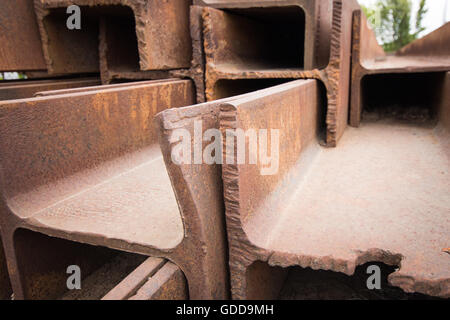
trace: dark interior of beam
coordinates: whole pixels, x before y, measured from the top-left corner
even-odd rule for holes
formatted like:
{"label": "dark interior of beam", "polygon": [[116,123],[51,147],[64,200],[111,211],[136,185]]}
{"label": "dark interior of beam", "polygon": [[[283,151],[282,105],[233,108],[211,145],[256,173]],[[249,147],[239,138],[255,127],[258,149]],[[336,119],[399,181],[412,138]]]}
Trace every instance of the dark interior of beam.
{"label": "dark interior of beam", "polygon": [[0,237],[0,300],[7,300],[11,299],[12,291],[8,273],[7,266],[6,256],[5,256],[2,242]]}
{"label": "dark interior of beam", "polygon": [[[430,300],[435,298],[429,296],[416,293],[407,293],[399,288],[389,285],[387,276],[396,271],[397,267],[389,266],[385,264],[377,262],[371,262],[357,267],[354,276],[348,276],[342,273],[320,270],[314,270],[310,268],[292,267],[288,268],[272,267],[263,262],[256,262],[249,267],[247,274],[248,287],[253,291],[247,293],[251,299],[306,300]],[[381,289],[370,290],[367,285],[367,281],[371,274],[367,274],[368,266],[377,265],[381,271]]]}
{"label": "dark interior of beam", "polygon": [[305,13],[299,6],[288,6],[284,7],[273,7],[238,9],[231,9],[226,11],[230,14],[230,28],[222,36],[234,53],[232,56],[239,56],[239,61],[233,61],[233,57],[228,61],[222,61],[225,63],[235,64],[250,69],[274,69],[287,68],[298,69],[304,67],[305,25]]}
{"label": "dark interior of beam", "polygon": [[363,108],[362,121],[369,121],[385,119],[392,119],[397,121],[418,124],[436,124],[437,121],[438,109],[442,95],[442,85],[444,82],[445,73],[426,73],[386,74],[372,75],[364,77],[362,81],[362,98]]}
{"label": "dark interior of beam", "polygon": [[137,39],[135,28],[135,24],[134,13],[130,7],[116,5],[118,6],[101,6],[93,7],[81,6],[81,30],[69,30],[66,26],[66,21],[69,16],[66,12],[66,8],[62,8],[52,9],[49,15],[44,18],[44,26],[49,36],[49,49],[53,67],[56,73],[67,73],[74,69],[80,72],[99,72],[99,25],[101,17],[105,19],[107,31],[106,32],[107,59],[108,67],[120,71],[124,71],[131,72],[139,70],[139,59]]}
{"label": "dark interior of beam", "polygon": [[99,72],[98,39],[98,9],[87,7],[80,7],[81,11],[81,29],[68,30],[67,25],[67,20],[69,16],[66,12],[66,8],[61,8],[51,9],[49,14],[43,19],[44,28],[48,36],[48,48],[52,66],[54,73],[71,73],[74,69],[83,72]]}
{"label": "dark interior of beam", "polygon": [[104,16],[104,25],[99,28],[106,28],[100,33],[100,37],[105,36],[104,40],[106,44],[106,61],[109,70],[116,72],[136,72],[140,70],[139,61],[138,41],[137,39],[135,21],[134,15],[132,11],[129,7],[123,7],[119,14],[111,14]]}
{"label": "dark interior of beam", "polygon": [[[122,252],[103,247],[89,245],[47,236],[39,233],[23,229],[18,229],[15,234],[14,239],[19,272],[23,280],[23,286],[25,299],[40,300],[44,299],[87,300],[98,300],[104,296],[142,263],[148,257],[140,255]],[[81,290],[68,290],[67,285],[67,279],[71,274],[67,274],[67,268],[72,265],[79,266],[81,271]]]}

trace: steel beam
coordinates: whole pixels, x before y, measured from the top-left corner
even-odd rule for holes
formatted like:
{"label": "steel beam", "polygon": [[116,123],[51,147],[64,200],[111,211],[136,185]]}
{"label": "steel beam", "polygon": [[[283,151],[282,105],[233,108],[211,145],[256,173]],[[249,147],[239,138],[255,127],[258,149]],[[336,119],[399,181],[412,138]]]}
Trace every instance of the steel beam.
{"label": "steel beam", "polygon": [[[220,120],[223,142],[223,159],[228,159],[222,167],[230,264],[232,298],[237,299],[272,299],[277,298],[285,278],[287,267],[311,268],[315,270],[328,270],[353,275],[357,266],[372,262],[379,262],[399,268],[387,278],[390,284],[409,292],[417,292],[436,297],[448,298],[450,290],[450,270],[448,266],[448,257],[442,250],[448,246],[450,225],[448,221],[449,203],[448,164],[450,132],[437,130],[434,123],[404,126],[404,120],[370,121],[360,129],[348,129],[337,148],[329,149],[320,147],[320,111],[317,107],[320,103],[317,82],[300,80],[240,99],[231,100],[221,105]],[[272,144],[272,163],[276,161],[278,169],[267,175],[260,172],[270,164],[241,162],[236,154],[237,136],[228,137],[226,132],[245,132],[254,128],[279,131],[278,153],[274,153]],[[440,120],[444,125],[448,107],[444,100],[448,100],[447,89],[431,86],[430,96],[440,97]],[[252,150],[248,139],[245,143],[246,150]],[[378,87],[374,87],[374,93],[379,95]]]}
{"label": "steel beam", "polygon": [[196,88],[197,99],[197,103],[202,103],[206,101],[205,92],[205,57],[203,45],[203,21],[202,17],[203,7],[194,5],[190,7],[190,31],[192,42],[192,56],[191,67],[187,70],[173,70],[172,73],[175,76],[184,78],[187,77],[193,80]]}
{"label": "steel beam", "polygon": [[136,294],[137,291],[152,277],[165,265],[167,261],[163,259],[159,258],[153,258],[151,257],[146,260],[138,267],[102,298],[102,300],[127,300]]}
{"label": "steel beam", "polygon": [[[233,97],[208,102],[184,108],[166,110],[157,115],[156,120],[159,124],[162,134],[162,141],[168,141],[161,145],[163,152],[167,157],[166,162],[170,171],[174,174],[171,177],[175,189],[179,188],[180,192],[187,188],[196,192],[203,190],[208,196],[197,199],[199,211],[202,215],[204,222],[217,232],[222,228],[221,218],[224,214],[223,201],[223,195],[221,169],[220,161],[210,165],[205,164],[197,165],[196,169],[188,165],[178,165],[173,162],[170,157],[179,148],[177,143],[174,143],[171,137],[177,130],[182,129],[188,132],[193,138],[196,134],[203,136],[209,129],[220,129],[220,107],[224,104],[236,100],[263,96],[275,89],[266,89],[260,91]],[[311,112],[319,112],[320,108],[320,103],[313,99],[305,99],[305,108],[310,107]],[[219,244],[214,247],[217,252],[222,252],[226,248]],[[195,158],[196,148],[191,148],[191,159]],[[210,143],[204,140],[201,146],[203,150]],[[226,271],[223,269],[217,269],[216,274],[221,274]],[[283,86],[294,86],[297,84],[287,84]],[[209,279],[206,281],[217,281],[214,279]],[[228,231],[228,236],[233,234]],[[306,126],[304,130],[309,132]],[[221,285],[227,287],[226,283]],[[197,126],[201,122],[201,127]],[[312,79],[310,82],[315,83]]]}
{"label": "steel beam", "polygon": [[45,64],[41,41],[39,35],[39,31],[34,12],[32,0],[4,0],[0,2],[0,41],[1,45],[0,50],[0,71],[23,71],[46,70],[46,64]]}
{"label": "steel beam", "polygon": [[40,91],[53,90],[69,88],[82,88],[81,90],[89,86],[92,86],[100,84],[100,80],[95,78],[91,78],[87,79],[73,79],[51,80],[42,80],[24,81],[20,81],[9,84],[4,84],[0,82],[0,101],[5,100],[10,100],[27,98],[31,98]]}
{"label": "steel beam", "polygon": [[42,91],[36,92],[34,96],[39,97],[57,95],[66,94],[83,93],[91,91],[96,91],[104,89],[113,89],[124,88],[129,87],[135,85],[142,85],[160,83],[168,82],[172,82],[178,80],[174,78],[164,79],[155,81],[155,80],[144,81],[134,82],[129,82],[116,84],[106,85],[97,85],[86,87],[81,87],[66,89],[62,89]]}
{"label": "steel beam", "polygon": [[173,263],[167,262],[161,269],[157,271],[155,275],[148,279],[148,281],[128,300],[188,300],[188,293],[186,281],[182,271]]}
{"label": "steel beam", "polygon": [[[82,289],[70,291],[61,298],[64,300],[171,300],[188,299],[188,294],[186,280],[182,271],[174,264],[164,259],[151,257],[147,258],[141,256],[126,254],[120,254],[93,272],[82,281]],[[138,264],[139,264],[132,272],[127,275],[129,269]],[[105,293],[110,287],[114,287],[109,292]],[[118,280],[122,280],[116,285],[115,285]],[[145,259],[141,264],[138,263],[144,259]]]}
{"label": "steel beam", "polygon": [[[196,3],[210,6],[205,8],[203,13],[204,33],[204,44],[206,59],[206,99],[210,100],[223,97],[229,93],[238,94],[274,85],[273,81],[266,83],[262,81],[249,81],[253,79],[276,79],[280,82],[296,79],[317,79],[322,81],[327,90],[327,127],[326,144],[331,147],[336,146],[347,125],[348,117],[350,59],[351,53],[352,13],[359,8],[357,1],[300,1],[200,1]],[[248,80],[234,85],[233,80]],[[260,22],[261,20],[271,22],[271,24]]]}
{"label": "steel beam", "polygon": [[[162,70],[190,67],[191,51],[191,44],[189,34],[189,1],[181,0],[172,0],[163,2],[151,0],[144,1],[136,0],[78,0],[74,1],[62,0],[35,0],[35,6],[47,65],[50,73],[72,73],[95,72],[99,71],[98,40],[98,27],[99,17],[106,17],[115,21],[107,26],[124,36],[118,37],[106,38],[113,41],[107,44],[110,56],[116,57],[107,63],[113,67],[112,72],[123,72],[128,75],[137,71]],[[80,30],[67,30],[66,25],[67,14],[64,9],[73,4],[81,6],[83,26]]]}
{"label": "steel beam", "polygon": [[[125,25],[117,24],[114,17],[100,17],[99,34],[99,46],[100,72],[103,84],[109,84],[119,80],[135,80],[158,79],[171,78],[171,72],[166,70],[146,71],[140,71],[139,64],[139,54],[137,48],[137,41],[133,21],[131,27],[125,23]],[[133,43],[135,48],[133,49]]]}
{"label": "steel beam", "polygon": [[[52,254],[52,243],[58,239],[68,239],[71,247],[78,242],[152,256],[168,258],[183,270],[189,285],[189,297],[194,298],[226,298],[225,252],[217,249],[225,245],[219,218],[212,215],[212,207],[205,208],[199,199],[218,205],[205,186],[195,194],[186,194],[191,177],[171,166],[170,154],[164,152],[172,142],[163,140],[161,144],[166,165],[161,157],[157,134],[152,120],[154,114],[168,108],[174,108],[192,104],[194,100],[193,85],[186,80],[119,87],[81,93],[57,95],[0,103],[1,122],[0,127],[1,162],[4,174],[1,180],[2,204],[2,232],[12,284],[17,299],[47,297],[56,281],[27,281],[27,271],[40,264],[32,260],[34,255],[26,254],[26,246],[35,235],[17,238],[18,229],[29,230],[50,236],[39,252],[47,264],[32,275],[49,275],[52,264],[60,265]],[[170,182],[175,176],[180,178],[173,190]],[[198,170],[194,165],[184,170]],[[61,250],[69,255],[72,250]],[[193,179],[204,179],[201,175]],[[61,278],[52,273],[56,280]],[[39,290],[40,285],[47,289]]]}
{"label": "steel beam", "polygon": [[443,72],[450,70],[449,48],[448,44],[450,40],[450,22],[425,37],[417,40],[398,51],[395,55],[386,55],[384,51],[378,44],[374,33],[370,28],[364,14],[359,10],[354,13],[353,20],[353,37],[352,52],[350,124],[356,128],[360,125],[362,115],[364,90],[362,85],[363,79],[370,77],[371,75],[382,74],[386,75]]}

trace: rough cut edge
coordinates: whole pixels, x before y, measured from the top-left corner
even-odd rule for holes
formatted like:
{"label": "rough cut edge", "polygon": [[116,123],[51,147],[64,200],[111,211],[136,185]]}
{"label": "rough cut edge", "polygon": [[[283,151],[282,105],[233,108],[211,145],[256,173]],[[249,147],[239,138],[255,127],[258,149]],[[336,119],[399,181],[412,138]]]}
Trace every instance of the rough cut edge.
{"label": "rough cut edge", "polygon": [[352,53],[350,81],[350,97],[349,101],[350,115],[350,125],[354,127],[359,127],[361,120],[361,115],[360,104],[355,100],[360,98],[360,82],[362,78],[360,74],[363,68],[362,69],[360,58],[361,50],[360,46],[361,30],[361,11],[359,10],[354,12],[353,16],[352,29],[352,38],[351,51]]}
{"label": "rough cut edge", "polygon": [[342,6],[342,0],[333,1],[332,12],[332,25],[330,49],[330,62],[325,71],[326,73],[328,85],[327,90],[328,103],[326,120],[327,128],[327,140],[326,142],[328,147],[336,147],[337,145],[338,123],[337,118],[339,99],[338,95],[339,91],[341,60],[343,58],[340,53],[341,49],[341,40]]}
{"label": "rough cut edge", "polygon": [[205,94],[205,55],[203,47],[203,34],[202,30],[203,26],[203,21],[201,13],[203,9],[200,7],[190,6],[190,30],[192,42],[193,54],[191,65],[191,69],[192,77],[195,83],[197,90],[197,103],[202,103],[206,101]]}
{"label": "rough cut edge", "polygon": [[213,71],[214,69],[214,53],[217,48],[213,47],[212,34],[212,18],[209,9],[205,7],[202,13],[203,27],[203,47],[206,65],[205,68],[205,96],[207,101],[211,101],[214,97],[214,93],[213,91],[214,85],[218,79]]}

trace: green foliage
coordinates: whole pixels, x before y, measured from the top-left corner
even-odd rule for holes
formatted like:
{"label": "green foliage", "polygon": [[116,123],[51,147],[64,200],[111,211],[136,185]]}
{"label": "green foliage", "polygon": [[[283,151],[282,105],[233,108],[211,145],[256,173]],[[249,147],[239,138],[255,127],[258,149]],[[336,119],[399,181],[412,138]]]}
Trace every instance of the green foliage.
{"label": "green foliage", "polygon": [[384,49],[388,52],[392,52],[398,50],[412,41],[418,38],[420,33],[425,29],[423,26],[423,19],[427,11],[426,6],[426,0],[421,0],[419,7],[415,15],[415,24],[413,28],[412,19],[412,5],[411,0],[378,0],[374,7],[370,8],[363,7],[363,10],[375,31],[379,40],[383,45]]}

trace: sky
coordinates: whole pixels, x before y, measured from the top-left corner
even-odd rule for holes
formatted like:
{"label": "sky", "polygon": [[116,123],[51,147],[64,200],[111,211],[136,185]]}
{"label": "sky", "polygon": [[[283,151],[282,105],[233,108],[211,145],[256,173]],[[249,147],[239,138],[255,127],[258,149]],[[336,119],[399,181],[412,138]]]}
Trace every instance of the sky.
{"label": "sky", "polygon": [[[421,35],[421,37],[433,31],[441,26],[446,22],[450,21],[450,0],[427,0],[426,8],[427,6],[428,11],[424,19],[424,26],[426,29]],[[358,0],[360,4],[367,6],[373,5],[377,0]],[[420,0],[411,0],[413,4],[413,12],[416,12],[419,6]]]}

